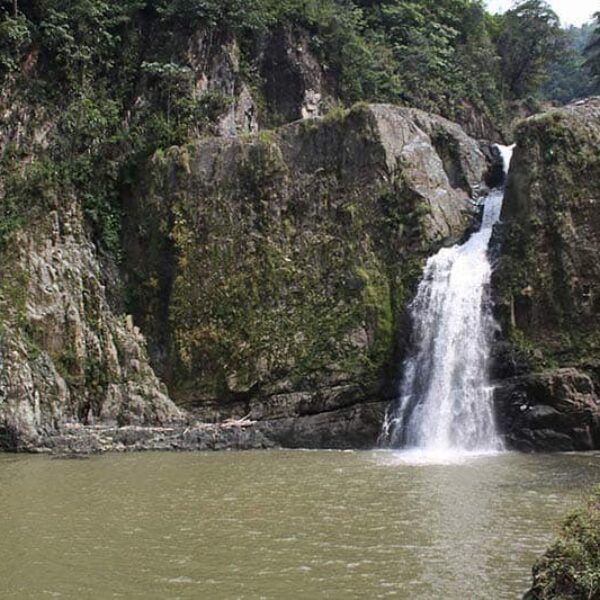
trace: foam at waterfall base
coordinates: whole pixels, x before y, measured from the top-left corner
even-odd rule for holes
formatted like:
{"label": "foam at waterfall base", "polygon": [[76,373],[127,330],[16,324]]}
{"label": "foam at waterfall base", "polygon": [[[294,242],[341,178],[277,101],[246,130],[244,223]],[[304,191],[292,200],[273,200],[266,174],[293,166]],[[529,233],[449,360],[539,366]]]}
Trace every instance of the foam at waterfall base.
{"label": "foam at waterfall base", "polygon": [[429,448],[410,448],[406,449],[389,451],[382,452],[378,459],[384,464],[391,466],[404,465],[411,466],[462,465],[470,462],[504,454],[505,452],[501,450],[475,450],[471,451],[458,448],[433,449]]}

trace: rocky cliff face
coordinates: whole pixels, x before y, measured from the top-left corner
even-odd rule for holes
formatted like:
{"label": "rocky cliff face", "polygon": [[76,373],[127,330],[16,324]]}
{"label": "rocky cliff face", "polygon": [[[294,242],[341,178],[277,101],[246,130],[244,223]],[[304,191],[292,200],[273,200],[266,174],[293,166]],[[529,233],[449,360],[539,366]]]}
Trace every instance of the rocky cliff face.
{"label": "rocky cliff face", "polygon": [[[190,421],[186,409],[203,421],[250,415],[264,434],[250,445],[364,446],[375,442],[393,377],[388,367],[402,349],[395,335],[424,257],[441,244],[461,238],[473,219],[472,204],[488,164],[476,143],[449,121],[414,110],[367,105],[324,118],[299,122],[277,130],[234,139],[208,138],[156,155],[148,166],[141,186],[125,194],[122,274],[91,242],[77,197],[64,199],[32,211],[10,245],[1,249],[0,432],[3,447],[36,447],[77,423],[90,426],[161,425]],[[127,299],[134,316],[124,318],[120,298]],[[148,338],[151,358],[149,362],[144,334]]]}
{"label": "rocky cliff face", "polygon": [[[161,23],[145,15],[122,38],[129,51],[118,55],[128,65],[110,76],[132,96],[115,103],[91,92],[81,105],[52,98],[49,108],[28,88],[64,72],[34,48],[25,57],[21,76],[9,76],[0,97],[0,169],[0,208],[11,224],[0,223],[0,446],[26,448],[72,442],[68,429],[85,425],[96,449],[113,443],[101,441],[119,426],[160,428],[249,416],[262,432],[247,445],[365,446],[375,442],[387,401],[394,395],[394,381],[408,331],[404,310],[420,273],[423,259],[440,246],[461,239],[473,222],[474,206],[489,160],[458,125],[418,110],[381,105],[360,105],[351,110],[339,110],[339,77],[317,59],[306,28],[285,22],[262,35],[249,65],[239,30],[217,27],[181,27],[174,36],[164,36]],[[121,191],[122,239],[111,256],[77,180],[100,165],[104,182]],[[31,189],[7,199],[8,175],[33,172]],[[145,156],[157,148],[188,137],[191,143],[157,151],[144,168],[122,156],[131,151]],[[93,196],[92,212],[108,207],[109,219],[118,214],[111,191]],[[178,433],[165,435],[177,446],[216,446],[222,442],[187,442]],[[129,187],[103,168],[108,161],[115,171],[124,166]],[[13,207],[30,194],[31,210]],[[181,106],[197,110],[195,122]]]}
{"label": "rocky cliff face", "polygon": [[209,138],[156,157],[148,167],[146,187],[128,199],[124,263],[134,318],[149,338],[153,361],[177,402],[205,420],[245,416],[263,422],[270,435],[286,445],[372,445],[376,438],[385,404],[391,393],[388,367],[398,350],[396,333],[424,257],[441,244],[461,238],[473,219],[472,199],[488,166],[477,144],[452,123],[419,111],[380,105],[364,106],[321,119],[298,122],[275,131],[235,140]]}
{"label": "rocky cliff face", "polygon": [[43,439],[70,423],[159,424],[181,419],[183,415],[167,396],[166,388],[159,381],[148,363],[142,335],[132,322],[115,316],[108,303],[105,278],[95,249],[85,233],[80,208],[76,201],[70,201],[67,207],[44,214],[36,214],[17,236],[13,245],[2,252],[0,266],[0,447],[28,448],[45,443]]}
{"label": "rocky cliff face", "polygon": [[[72,446],[78,434],[63,434],[83,424],[94,449],[124,443],[144,447],[220,447],[234,440],[236,447],[267,445],[349,447],[371,446],[377,438],[385,406],[394,397],[396,380],[410,326],[405,313],[425,257],[464,236],[473,222],[473,199],[480,195],[493,157],[453,123],[419,110],[382,105],[359,105],[349,111],[334,111],[324,118],[308,118],[271,131],[251,132],[258,126],[233,113],[228,131],[155,154],[132,188],[123,191],[123,258],[120,267],[94,244],[77,196],[36,202],[10,243],[0,252],[0,443],[3,447]],[[497,409],[509,444],[521,449],[587,449],[600,445],[598,338],[597,326],[598,234],[600,100],[592,100],[527,120],[517,130],[517,147],[508,185],[502,225],[495,234],[500,254],[493,286],[505,339],[496,346]],[[43,147],[52,121],[19,109],[6,115],[9,122],[0,150],[17,145],[26,156],[30,147]],[[227,46],[231,64],[218,53],[206,63],[215,73],[206,86],[230,84],[237,91],[235,46]],[[192,423],[247,417],[257,425],[249,435],[198,428]],[[153,427],[152,433],[118,433],[118,426]]]}
{"label": "rocky cliff face", "polygon": [[301,119],[320,116],[338,102],[337,98],[335,76],[327,73],[312,51],[310,34],[305,29],[280,26],[273,31],[267,42],[261,67],[262,76],[265,82],[264,89],[265,104],[270,121],[276,124],[287,123]]}
{"label": "rocky cliff face", "polygon": [[506,194],[502,225],[497,237],[502,249],[494,284],[500,319],[510,347],[499,348],[504,371],[501,375],[514,377],[500,387],[498,395],[499,406],[510,442],[519,448],[558,449],[586,449],[600,446],[600,405],[598,401],[600,333],[598,314],[600,310],[600,264],[597,259],[600,247],[600,99],[595,98],[527,119],[517,129],[515,151]]}

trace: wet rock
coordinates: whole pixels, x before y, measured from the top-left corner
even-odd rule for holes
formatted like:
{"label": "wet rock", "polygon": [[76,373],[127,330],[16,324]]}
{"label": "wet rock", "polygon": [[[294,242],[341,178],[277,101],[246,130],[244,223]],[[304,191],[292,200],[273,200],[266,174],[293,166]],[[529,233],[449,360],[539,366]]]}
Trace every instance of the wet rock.
{"label": "wet rock", "polygon": [[486,159],[488,165],[488,169],[485,178],[486,185],[490,188],[497,188],[502,186],[505,181],[505,167],[503,158],[498,148],[495,144],[491,144],[487,142],[480,142],[479,146]]}
{"label": "wet rock", "polygon": [[518,377],[502,382],[495,391],[495,400],[500,424],[509,446],[524,451],[555,451],[592,450],[600,444],[600,403],[593,382],[590,377],[573,369],[560,369],[555,371]]}
{"label": "wet rock", "polygon": [[296,448],[367,449],[376,447],[386,409],[390,401],[380,402],[362,402],[346,408],[296,417],[277,419],[270,419],[260,422],[258,426],[265,436],[285,448]]}

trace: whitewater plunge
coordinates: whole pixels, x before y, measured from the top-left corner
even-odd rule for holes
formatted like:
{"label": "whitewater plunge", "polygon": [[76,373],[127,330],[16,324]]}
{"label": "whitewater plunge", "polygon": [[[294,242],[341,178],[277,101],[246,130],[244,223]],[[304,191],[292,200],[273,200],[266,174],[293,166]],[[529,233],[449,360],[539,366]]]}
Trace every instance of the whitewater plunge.
{"label": "whitewater plunge", "polygon": [[[410,307],[413,326],[412,348],[405,362],[398,403],[386,419],[382,435],[383,444],[390,447],[411,449],[422,455],[441,458],[465,454],[480,454],[500,451],[503,445],[496,428],[493,407],[493,390],[488,378],[488,371],[492,339],[497,326],[493,318],[489,292],[492,269],[487,252],[494,225],[499,221],[503,199],[503,190],[492,190],[485,201],[481,226],[463,245],[444,248],[428,260],[415,298]],[[498,146],[507,173],[513,147]]]}

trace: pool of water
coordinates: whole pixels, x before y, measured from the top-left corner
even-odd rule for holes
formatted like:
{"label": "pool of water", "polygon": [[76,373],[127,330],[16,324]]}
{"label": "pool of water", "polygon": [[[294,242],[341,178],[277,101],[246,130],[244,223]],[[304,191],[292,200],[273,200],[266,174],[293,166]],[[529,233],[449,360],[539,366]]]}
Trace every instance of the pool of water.
{"label": "pool of water", "polygon": [[391,452],[268,451],[243,453],[151,454],[111,455],[75,460],[0,454],[0,597],[4,599],[47,598],[84,599],[124,598],[131,599],[318,599],[380,598],[461,600],[518,598],[529,585],[531,566],[558,530],[560,520],[600,478],[600,454],[527,455],[507,454],[434,463]]}

